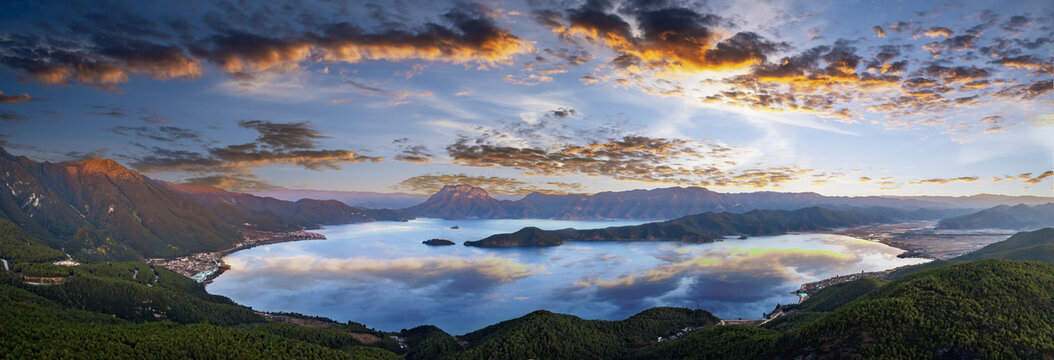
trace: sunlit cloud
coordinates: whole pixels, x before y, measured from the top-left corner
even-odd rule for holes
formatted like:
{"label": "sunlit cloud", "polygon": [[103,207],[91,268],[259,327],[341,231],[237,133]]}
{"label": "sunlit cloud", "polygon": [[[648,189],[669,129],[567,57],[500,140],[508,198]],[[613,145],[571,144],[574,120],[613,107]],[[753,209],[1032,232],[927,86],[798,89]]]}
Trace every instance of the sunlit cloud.
{"label": "sunlit cloud", "polygon": [[492,176],[472,176],[463,174],[431,174],[415,176],[404,180],[397,184],[393,188],[414,193],[431,194],[435,193],[446,185],[465,184],[485,189],[489,193],[499,195],[524,195],[532,193],[557,194],[582,193],[583,189],[582,184],[551,181],[540,183],[530,182],[511,178]]}

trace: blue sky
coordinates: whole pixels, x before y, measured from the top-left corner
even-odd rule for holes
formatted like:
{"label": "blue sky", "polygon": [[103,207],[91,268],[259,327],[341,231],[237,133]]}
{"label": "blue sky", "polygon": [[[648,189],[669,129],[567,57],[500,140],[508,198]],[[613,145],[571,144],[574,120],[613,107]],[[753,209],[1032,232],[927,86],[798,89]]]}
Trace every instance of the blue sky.
{"label": "blue sky", "polygon": [[812,191],[829,195],[968,195],[978,193],[1054,196],[1054,101],[1051,64],[1054,6],[1049,1],[983,2],[868,1],[826,2],[533,1],[525,2],[154,2],[44,2],[0,4],[0,129],[7,152],[49,162],[107,156],[157,179],[213,185],[235,190],[282,188],[431,192],[443,183],[470,182],[502,195],[532,192],[592,192],[673,186],[703,186],[719,191]]}

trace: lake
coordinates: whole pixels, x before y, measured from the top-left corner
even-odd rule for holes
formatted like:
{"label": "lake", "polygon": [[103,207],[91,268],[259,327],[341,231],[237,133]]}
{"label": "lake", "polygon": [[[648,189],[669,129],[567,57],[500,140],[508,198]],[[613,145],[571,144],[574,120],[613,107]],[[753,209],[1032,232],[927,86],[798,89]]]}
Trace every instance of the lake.
{"label": "lake", "polygon": [[[417,219],[407,222],[378,222],[331,226],[318,230],[329,239],[274,244],[238,251],[223,258],[232,268],[207,286],[207,290],[262,311],[293,312],[358,322],[388,332],[428,324],[435,325],[453,334],[461,334],[541,309],[592,319],[618,320],[654,306],[673,306],[705,309],[722,318],[759,318],[778,304],[798,301],[791,292],[802,284],[842,274],[886,269],[929,261],[895,257],[904,251],[874,242],[839,235],[821,234],[797,234],[736,239],[706,244],[685,244],[674,242],[572,242],[558,247],[489,249],[462,246],[463,242],[531,226],[552,230],[570,227],[581,229],[640,224],[645,221],[573,221],[522,219],[510,220],[463,220]],[[420,243],[431,238],[450,239],[458,245],[433,247]]]}

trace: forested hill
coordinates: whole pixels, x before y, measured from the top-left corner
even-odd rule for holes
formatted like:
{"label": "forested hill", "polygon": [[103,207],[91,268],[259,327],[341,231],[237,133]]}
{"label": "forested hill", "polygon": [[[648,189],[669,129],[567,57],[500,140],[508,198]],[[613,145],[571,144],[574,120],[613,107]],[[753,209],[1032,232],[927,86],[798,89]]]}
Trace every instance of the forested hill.
{"label": "forested hill", "polygon": [[969,229],[994,228],[1020,230],[1032,230],[1048,226],[1054,226],[1054,203],[1031,206],[1021,204],[1014,206],[1001,205],[970,214],[943,219],[938,224],[938,228],[947,229]]}
{"label": "forested hill", "polygon": [[818,207],[811,207],[792,211],[778,210],[757,210],[741,214],[725,212],[717,213],[712,212],[686,216],[674,220],[631,226],[624,226],[585,230],[567,229],[548,231],[532,227],[525,228],[513,233],[492,235],[481,240],[465,242],[467,246],[488,247],[539,246],[557,246],[569,241],[627,241],[656,240],[694,242],[711,242],[722,237],[744,235],[752,236],[784,234],[788,232],[811,231],[888,222],[893,220],[886,217],[873,215],[858,211],[845,211],[831,210]]}

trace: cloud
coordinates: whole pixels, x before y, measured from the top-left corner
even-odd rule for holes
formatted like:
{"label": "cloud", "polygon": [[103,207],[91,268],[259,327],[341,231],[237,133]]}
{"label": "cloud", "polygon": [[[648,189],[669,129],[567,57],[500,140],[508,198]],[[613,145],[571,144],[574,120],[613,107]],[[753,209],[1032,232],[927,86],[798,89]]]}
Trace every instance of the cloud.
{"label": "cloud", "polygon": [[1025,183],[1032,185],[1037,184],[1041,182],[1045,179],[1054,176],[1054,171],[1048,170],[1040,175],[1023,179]]}
{"label": "cloud", "polygon": [[32,35],[12,35],[0,40],[0,62],[9,67],[23,72],[36,81],[46,84],[81,84],[94,86],[111,91],[117,91],[115,84],[129,82],[129,74],[141,74],[160,80],[179,78],[194,79],[202,74],[201,63],[188,57],[181,47],[115,37],[97,37],[94,44],[88,45],[75,42]]}
{"label": "cloud", "polygon": [[1015,57],[1004,57],[990,62],[992,63],[999,64],[1010,68],[1031,70],[1038,74],[1054,74],[1054,64],[1050,60],[1046,60],[1030,55],[1022,55]]}
{"label": "cloud", "polygon": [[667,73],[688,73],[745,68],[765,61],[767,56],[784,47],[781,43],[772,42],[753,32],[740,32],[728,36],[727,32],[717,28],[724,22],[720,17],[709,14],[702,14],[690,8],[676,7],[627,7],[620,10],[634,23],[632,25],[607,2],[588,2],[581,7],[559,11],[551,10],[535,12],[535,19],[539,24],[548,28],[566,42],[574,43],[577,38],[604,45],[619,53],[614,64],[625,71],[636,72],[644,68]]}
{"label": "cloud", "polygon": [[[55,29],[46,36],[27,34],[6,34],[0,40],[0,63],[25,74],[25,78],[48,84],[80,84],[94,86],[110,91],[118,91],[117,85],[128,82],[132,75],[144,75],[157,80],[194,79],[203,76],[205,60],[236,79],[245,80],[253,78],[259,72],[283,72],[299,69],[303,63],[359,63],[367,61],[392,61],[420,60],[472,65],[481,69],[510,64],[515,56],[532,51],[532,43],[521,39],[498,25],[477,6],[459,5],[442,15],[441,21],[422,24],[414,30],[405,30],[397,23],[383,23],[376,29],[369,30],[348,22],[333,22],[317,19],[296,18],[300,22],[318,20],[317,24],[293,26],[283,19],[261,12],[248,19],[237,19],[239,10],[230,7],[204,8],[197,15],[176,14],[166,21],[181,33],[174,39],[167,30],[158,29],[157,22],[126,8],[116,9],[121,15],[76,13],[50,24]],[[229,18],[222,24],[216,21],[217,10]],[[203,31],[193,32],[191,23],[204,23]]]}
{"label": "cloud", "polygon": [[306,122],[280,123],[258,120],[245,120],[238,123],[239,127],[256,130],[259,134],[254,142],[207,149],[207,155],[199,152],[153,148],[153,154],[140,157],[131,164],[139,172],[182,171],[199,173],[232,172],[246,172],[258,167],[275,164],[285,164],[297,166],[312,170],[340,169],[342,164],[368,161],[377,162],[383,158],[362,155],[350,150],[336,149],[317,149],[317,140],[327,137]]}
{"label": "cloud", "polygon": [[96,106],[92,106],[93,111],[88,112],[89,115],[99,116],[103,116],[117,118],[123,118],[126,114],[125,109],[120,107],[111,107],[95,105]]}
{"label": "cloud", "polygon": [[221,69],[230,74],[244,74],[256,71],[275,70],[284,71],[298,68],[301,62],[334,62],[357,63],[374,60],[397,62],[408,60],[423,60],[475,65],[484,68],[508,64],[514,56],[531,51],[530,43],[517,37],[507,30],[499,27],[489,18],[470,8],[454,8],[441,17],[446,24],[428,23],[416,31],[395,30],[369,31],[353,23],[343,22],[324,25],[321,32],[289,37],[270,37],[235,31],[210,36],[191,47],[191,52],[216,64]]}
{"label": "cloud", "polygon": [[116,126],[110,130],[117,134],[125,136],[131,136],[165,142],[176,142],[186,140],[199,140],[200,134],[196,131],[189,129],[173,126]]}
{"label": "cloud", "polygon": [[546,113],[549,116],[556,117],[554,118],[564,119],[568,117],[572,117],[578,114],[576,110],[569,108],[556,108],[558,109],[551,110]]}
{"label": "cloud", "polygon": [[31,99],[30,95],[24,93],[17,95],[6,95],[0,90],[0,103],[7,104],[11,104],[22,103],[30,101]]}
{"label": "cloud", "polygon": [[880,26],[877,25],[872,27],[872,30],[875,31],[875,36],[882,38],[886,38],[886,31]]}
{"label": "cloud", "polygon": [[946,27],[931,27],[924,30],[919,31],[919,33],[914,37],[917,38],[921,36],[925,36],[930,38],[943,37],[950,37],[954,35],[954,31]]}
{"label": "cloud", "polygon": [[692,140],[656,138],[628,135],[623,137],[591,142],[583,145],[567,144],[546,147],[501,145],[492,142],[485,136],[474,140],[463,138],[445,148],[454,163],[475,167],[504,167],[520,170],[529,175],[559,176],[564,175],[578,175],[613,178],[617,180],[704,186],[729,186],[740,185],[758,187],[777,186],[781,183],[797,179],[798,175],[813,171],[793,167],[753,168],[733,171],[718,169],[719,164],[728,165],[729,153],[734,149],[717,145],[700,143]]}
{"label": "cloud", "polygon": [[933,178],[929,179],[921,180],[910,181],[909,184],[917,185],[920,184],[945,184],[953,182],[973,182],[981,180],[978,176],[963,176],[965,177],[951,178]]}
{"label": "cloud", "polygon": [[1025,100],[1030,100],[1051,92],[1054,87],[1054,80],[1041,80],[1028,84],[1021,84],[1005,88],[993,94],[994,96],[1002,98]]}
{"label": "cloud", "polygon": [[222,174],[188,178],[183,181],[187,184],[209,186],[235,192],[259,191],[281,189],[281,187],[259,180],[257,176],[250,174]]}
{"label": "cloud", "polygon": [[465,184],[485,189],[489,193],[497,195],[524,195],[532,193],[555,194],[561,194],[582,193],[583,189],[582,184],[578,183],[552,182],[547,182],[540,184],[510,178],[491,176],[473,176],[462,174],[430,174],[411,177],[392,187],[415,193],[432,194],[439,191],[444,185]]}
{"label": "cloud", "polygon": [[400,152],[394,157],[398,161],[417,163],[430,163],[435,157],[427,147],[423,145],[416,145],[408,144],[409,139],[405,137],[393,140],[393,143],[399,148]]}
{"label": "cloud", "polygon": [[0,112],[0,120],[5,121],[26,121],[30,119],[27,116],[13,111],[5,110]]}
{"label": "cloud", "polygon": [[105,148],[101,148],[88,152],[68,152],[64,155],[72,160],[77,161],[93,159],[104,159],[111,149]]}
{"label": "cloud", "polygon": [[508,283],[540,273],[540,268],[521,264],[509,259],[497,257],[474,259],[451,257],[427,257],[395,259],[391,260],[367,258],[321,258],[305,255],[299,256],[268,256],[244,263],[231,263],[232,267],[243,268],[248,271],[269,274],[273,277],[288,277],[302,280],[303,276],[308,275],[315,279],[351,279],[386,280],[403,289],[431,289],[440,293],[456,297],[471,293],[477,293],[501,284]]}

